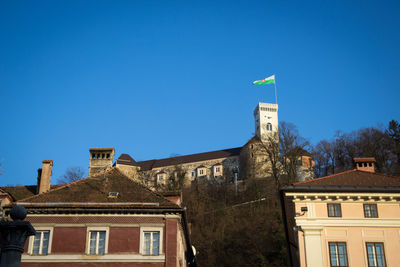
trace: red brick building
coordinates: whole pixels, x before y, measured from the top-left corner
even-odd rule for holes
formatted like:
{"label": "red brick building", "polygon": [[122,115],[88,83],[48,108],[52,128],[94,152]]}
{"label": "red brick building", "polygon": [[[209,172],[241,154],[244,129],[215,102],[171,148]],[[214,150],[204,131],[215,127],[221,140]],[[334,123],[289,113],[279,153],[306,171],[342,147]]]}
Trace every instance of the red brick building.
{"label": "red brick building", "polygon": [[[179,205],[179,199],[171,197],[171,201],[141,185],[122,174],[118,168],[114,167],[106,172],[37,194],[21,200],[14,201],[9,207],[16,204],[24,206],[28,212],[26,220],[30,221],[37,231],[36,236],[30,237],[26,243],[21,266],[54,266],[58,267],[75,266],[130,266],[141,267],[150,266],[155,267],[168,266],[195,266],[194,256],[190,243],[184,208]],[[13,188],[2,188],[7,192]]]}

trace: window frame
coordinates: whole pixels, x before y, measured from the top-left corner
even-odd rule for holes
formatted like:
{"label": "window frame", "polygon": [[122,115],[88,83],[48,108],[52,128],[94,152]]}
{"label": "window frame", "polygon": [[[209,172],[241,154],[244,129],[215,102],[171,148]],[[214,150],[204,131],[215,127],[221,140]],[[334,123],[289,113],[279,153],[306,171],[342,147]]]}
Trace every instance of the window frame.
{"label": "window frame", "polygon": [[[385,252],[384,242],[365,242],[366,255],[367,265],[369,267],[387,267],[386,257]],[[382,245],[383,259],[383,261],[384,265],[382,266],[374,265],[370,265],[369,258],[368,248],[368,244],[373,244],[374,253],[373,258],[374,256],[374,260],[377,264],[376,244],[378,244]]]}
{"label": "window frame", "polygon": [[[327,203],[327,207],[328,217],[334,217],[338,218],[343,216],[342,215],[341,203]],[[330,205],[334,205],[332,206],[337,207],[338,205],[339,209],[339,213],[341,214],[337,215],[337,211],[335,207],[334,210],[334,215],[330,215],[329,208]]]}
{"label": "window frame", "polygon": [[39,227],[35,226],[34,229],[35,227],[36,232],[44,232],[48,231],[49,232],[49,236],[48,247],[47,253],[43,254],[44,253],[34,254],[33,251],[34,241],[35,235],[30,236],[28,246],[28,254],[34,256],[45,256],[51,254],[52,240],[53,236],[53,232],[54,228],[52,227]]}
{"label": "window frame", "polygon": [[198,169],[198,177],[206,176],[206,174],[207,172],[205,167],[202,167]]}
{"label": "window frame", "polygon": [[[141,255],[148,256],[159,256],[164,254],[163,249],[163,239],[164,233],[163,235],[164,229],[164,227],[162,226],[143,226],[141,227],[140,228],[140,235],[139,252]],[[144,247],[145,238],[144,234],[149,232],[159,232],[159,254],[155,255],[151,254],[145,254],[144,251],[145,245]]]}
{"label": "window frame", "polygon": [[[330,267],[348,267],[349,265],[348,258],[347,247],[347,243],[344,241],[329,241],[328,244],[328,251],[329,257]],[[340,265],[340,263],[338,249],[338,244],[344,244],[345,249],[346,265]],[[331,244],[335,244],[335,246],[337,254],[337,260],[339,264],[339,265],[332,265],[332,257],[331,250],[330,248]]]}
{"label": "window frame", "polygon": [[[109,227],[87,227],[86,240],[86,248],[85,253],[88,255],[97,255],[99,256],[108,254],[109,233]],[[91,232],[102,232],[100,231],[105,231],[106,235],[105,235],[104,254],[90,254],[90,236]]]}
{"label": "window frame", "polygon": [[266,125],[266,130],[268,131],[272,131],[272,124],[268,122]]}
{"label": "window frame", "polygon": [[[364,217],[365,218],[378,218],[379,216],[378,211],[377,204],[373,203],[365,203],[364,205],[363,203]],[[372,216],[371,207],[374,206],[375,208],[376,216]],[[369,211],[371,215],[369,216],[367,216],[366,211],[366,206],[370,207],[370,211]]]}

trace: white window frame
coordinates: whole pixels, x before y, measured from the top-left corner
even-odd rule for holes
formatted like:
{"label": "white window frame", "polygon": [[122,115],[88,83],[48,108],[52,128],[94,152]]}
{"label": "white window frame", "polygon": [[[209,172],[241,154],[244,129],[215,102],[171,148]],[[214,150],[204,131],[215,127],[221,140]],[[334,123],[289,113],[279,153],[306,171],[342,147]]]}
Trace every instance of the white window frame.
{"label": "white window frame", "polygon": [[31,236],[30,236],[29,240],[28,249],[28,253],[29,255],[38,256],[43,256],[51,254],[52,241],[53,235],[53,227],[42,227],[34,226],[35,230],[38,232],[50,231],[49,232],[49,241],[47,254],[33,254],[33,247],[35,235]]}
{"label": "white window frame", "polygon": [[105,231],[106,232],[105,243],[105,248],[104,255],[106,254],[108,254],[109,233],[109,227],[87,227],[86,242],[86,254],[89,255],[102,255],[104,254],[90,254],[90,233],[93,232]]}
{"label": "white window frame", "polygon": [[221,175],[222,173],[222,165],[216,165],[218,166],[214,166],[214,175]]}
{"label": "white window frame", "polygon": [[[144,227],[140,227],[140,236],[139,253],[146,256],[156,256],[163,255],[163,233],[164,229],[163,227],[151,226],[146,226]],[[159,248],[159,253],[158,255],[146,254],[144,252],[144,244],[145,240],[144,235],[145,232],[159,232],[160,234],[159,243],[160,241]]]}
{"label": "white window frame", "polygon": [[202,167],[203,168],[199,168],[198,171],[198,176],[206,176],[207,170],[206,172],[206,168]]}

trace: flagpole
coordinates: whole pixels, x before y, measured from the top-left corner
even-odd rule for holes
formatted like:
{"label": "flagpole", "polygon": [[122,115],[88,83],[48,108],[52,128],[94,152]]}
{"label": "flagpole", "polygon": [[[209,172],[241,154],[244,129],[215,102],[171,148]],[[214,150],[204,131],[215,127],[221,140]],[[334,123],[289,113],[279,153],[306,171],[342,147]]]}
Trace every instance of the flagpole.
{"label": "flagpole", "polygon": [[276,83],[276,79],[274,79],[275,95],[276,105],[277,103],[277,92]]}

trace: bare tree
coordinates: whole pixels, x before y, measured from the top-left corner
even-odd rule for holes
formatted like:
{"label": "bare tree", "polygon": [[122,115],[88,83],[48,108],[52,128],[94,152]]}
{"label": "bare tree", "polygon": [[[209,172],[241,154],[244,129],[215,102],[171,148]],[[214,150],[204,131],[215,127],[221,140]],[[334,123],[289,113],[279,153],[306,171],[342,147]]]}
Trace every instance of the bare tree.
{"label": "bare tree", "polygon": [[400,126],[395,121],[391,121],[387,130],[376,127],[363,128],[349,133],[343,133],[338,131],[332,140],[321,140],[313,149],[313,153],[316,164],[315,173],[316,177],[324,176],[352,169],[354,168],[353,158],[358,157],[374,157],[376,160],[376,170],[382,173],[395,174],[400,162],[397,157],[400,155],[400,146],[396,146],[396,136],[400,139]]}
{"label": "bare tree", "polygon": [[277,191],[282,186],[292,183],[298,180],[299,160],[306,151],[304,150],[310,145],[307,141],[299,135],[298,131],[295,125],[285,122],[281,122],[279,126],[279,131],[271,134],[267,136],[267,140],[262,143],[263,150],[266,155],[266,159],[268,166],[267,170],[270,176],[274,179]]}
{"label": "bare tree", "polygon": [[58,179],[58,183],[63,184],[67,184],[81,179],[84,178],[85,174],[85,171],[80,167],[69,167],[68,169],[67,167],[65,174]]}

